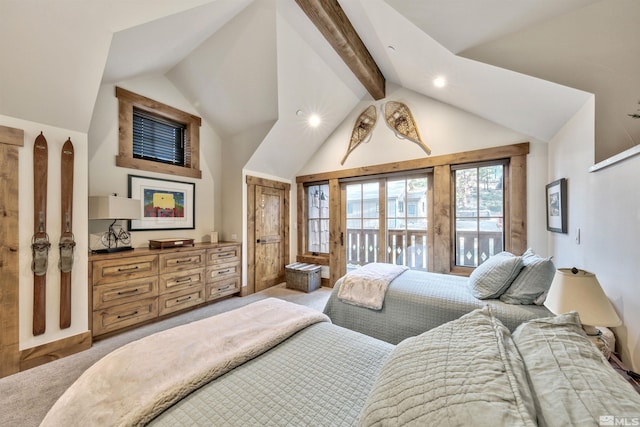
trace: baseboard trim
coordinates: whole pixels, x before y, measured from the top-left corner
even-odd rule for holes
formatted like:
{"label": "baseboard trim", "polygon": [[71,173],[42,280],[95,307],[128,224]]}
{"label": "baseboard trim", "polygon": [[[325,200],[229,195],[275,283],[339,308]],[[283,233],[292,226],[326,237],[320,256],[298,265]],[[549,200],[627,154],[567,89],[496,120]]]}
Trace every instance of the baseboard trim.
{"label": "baseboard trim", "polygon": [[92,343],[91,332],[87,331],[80,334],[20,351],[20,371],[24,371],[32,368],[91,348]]}

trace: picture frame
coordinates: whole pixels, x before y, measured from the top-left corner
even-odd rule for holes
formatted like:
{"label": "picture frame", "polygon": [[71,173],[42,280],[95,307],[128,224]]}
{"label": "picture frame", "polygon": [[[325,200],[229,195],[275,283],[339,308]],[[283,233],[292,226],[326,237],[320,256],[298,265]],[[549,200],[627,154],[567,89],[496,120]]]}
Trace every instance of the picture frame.
{"label": "picture frame", "polygon": [[128,197],[140,200],[140,219],[129,220],[128,227],[129,231],[166,230],[187,229],[195,229],[195,183],[177,181],[133,175],[128,175]]}
{"label": "picture frame", "polygon": [[546,200],[547,222],[547,230],[552,232],[563,233],[567,233],[567,182],[566,178],[561,178],[546,185]]}

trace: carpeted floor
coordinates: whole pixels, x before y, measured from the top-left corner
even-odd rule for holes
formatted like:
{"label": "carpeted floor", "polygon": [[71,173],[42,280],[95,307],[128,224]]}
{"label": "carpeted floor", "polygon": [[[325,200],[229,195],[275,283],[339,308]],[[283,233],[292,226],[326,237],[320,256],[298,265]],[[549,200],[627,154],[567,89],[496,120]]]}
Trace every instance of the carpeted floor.
{"label": "carpeted floor", "polygon": [[331,292],[331,288],[321,288],[309,294],[287,288],[282,284],[246,297],[236,297],[222,301],[152,324],[141,327],[94,343],[90,349],[41,366],[0,379],[0,426],[11,427],[25,427],[38,426],[50,408],[64,391],[89,367],[104,355],[125,344],[156,332],[204,318],[239,307],[264,298],[275,297],[314,308],[322,311]]}

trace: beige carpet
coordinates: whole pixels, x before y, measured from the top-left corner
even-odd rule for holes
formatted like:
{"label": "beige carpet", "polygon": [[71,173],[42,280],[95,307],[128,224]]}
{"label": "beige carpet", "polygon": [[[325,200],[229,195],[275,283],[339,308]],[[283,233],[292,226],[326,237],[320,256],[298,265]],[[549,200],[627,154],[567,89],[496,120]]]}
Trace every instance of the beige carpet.
{"label": "beige carpet", "polygon": [[275,297],[314,308],[322,311],[331,292],[330,288],[321,288],[309,294],[287,288],[282,284],[243,298],[237,297],[214,303],[196,310],[105,339],[95,342],[91,349],[5,378],[0,379],[0,426],[15,427],[23,427],[38,426],[50,408],[64,391],[90,366],[107,353],[127,343],[156,332],[187,323],[240,307],[252,302],[269,297]]}

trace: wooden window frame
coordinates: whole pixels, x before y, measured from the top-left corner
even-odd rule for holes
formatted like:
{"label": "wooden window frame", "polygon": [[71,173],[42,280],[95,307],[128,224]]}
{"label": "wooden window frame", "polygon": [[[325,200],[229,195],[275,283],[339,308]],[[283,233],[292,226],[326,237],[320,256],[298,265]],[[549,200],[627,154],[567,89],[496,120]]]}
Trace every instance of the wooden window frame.
{"label": "wooden window frame", "polygon": [[[199,131],[201,124],[201,118],[129,91],[116,86],[116,94],[119,104],[119,153],[116,157],[116,166],[158,173],[195,178],[201,178],[202,174],[199,165],[200,146],[199,141]],[[185,155],[188,165],[180,166],[136,158],[133,157],[133,106],[142,110],[164,117],[175,122],[181,123],[186,126],[186,135],[187,143],[185,147]]]}
{"label": "wooden window frame", "polygon": [[451,222],[452,250],[451,271],[455,274],[468,275],[477,267],[464,266],[456,264],[456,215],[455,217],[456,191],[455,174],[456,170],[488,166],[495,166],[499,165],[503,167],[503,214],[503,228],[504,250],[510,250],[510,240],[507,235],[507,231],[509,228],[510,219],[507,214],[508,212],[510,189],[509,179],[510,161],[499,160],[491,160],[480,162],[473,162],[460,164],[462,167],[451,170],[451,183],[452,187],[451,194],[451,209],[452,217]]}
{"label": "wooden window frame", "polygon": [[[298,197],[298,261],[329,265],[331,287],[344,273],[344,256],[340,237],[342,230],[341,194],[340,179],[356,177],[361,177],[394,172],[410,172],[418,169],[433,168],[433,195],[431,199],[434,215],[430,221],[433,243],[432,257],[434,273],[469,275],[474,268],[455,266],[453,242],[453,219],[451,215],[453,207],[453,186],[451,168],[454,165],[495,160],[508,160],[504,176],[505,194],[505,216],[503,225],[505,236],[504,250],[520,254],[527,249],[526,157],[529,153],[529,142],[510,145],[398,162],[301,176],[296,177]],[[330,252],[328,257],[306,257],[302,251],[304,250],[302,234],[306,220],[302,207],[306,201],[304,195],[304,183],[329,181],[330,197]]]}

